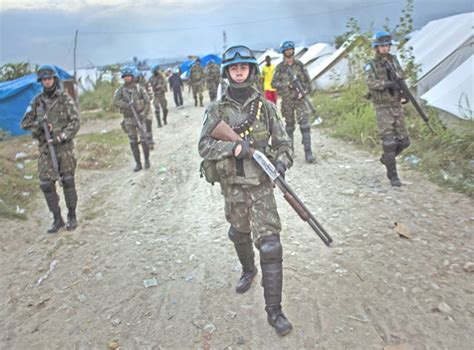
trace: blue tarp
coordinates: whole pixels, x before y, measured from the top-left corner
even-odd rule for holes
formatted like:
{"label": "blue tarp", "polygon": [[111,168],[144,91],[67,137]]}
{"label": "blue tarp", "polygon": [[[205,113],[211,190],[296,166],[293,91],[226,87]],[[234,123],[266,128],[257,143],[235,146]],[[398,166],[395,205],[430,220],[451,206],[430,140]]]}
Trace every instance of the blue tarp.
{"label": "blue tarp", "polygon": [[[27,132],[21,129],[20,124],[22,118],[32,98],[42,91],[42,84],[37,82],[36,74],[30,74],[20,78],[10,81],[0,83],[0,129],[7,131],[13,135],[17,135],[26,134]],[[68,80],[73,78],[69,73],[56,66],[59,78],[62,80]]]}
{"label": "blue tarp", "polygon": [[[189,71],[190,71],[192,65],[194,64],[195,60],[187,60],[182,63],[180,67],[181,71],[181,78],[183,79],[187,79],[189,75]],[[218,56],[213,54],[210,54],[199,58],[201,59],[201,66],[204,67],[212,60],[219,65],[221,64],[221,57]]]}

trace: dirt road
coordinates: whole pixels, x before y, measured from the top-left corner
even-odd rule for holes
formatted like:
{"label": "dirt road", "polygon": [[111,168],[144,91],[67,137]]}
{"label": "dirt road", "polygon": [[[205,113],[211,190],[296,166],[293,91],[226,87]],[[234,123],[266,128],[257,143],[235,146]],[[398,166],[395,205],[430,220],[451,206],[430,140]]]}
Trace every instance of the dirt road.
{"label": "dirt road", "polygon": [[[470,263],[474,260],[473,228],[474,224],[473,201],[460,194],[448,192],[427,181],[418,173],[401,168],[401,178],[407,185],[399,189],[390,188],[376,157],[343,142],[329,138],[315,130],[313,140],[318,162],[312,165],[305,164],[298,134],[295,164],[286,179],[335,239],[335,247],[327,249],[306,224],[301,222],[277,192],[278,202],[283,225],[282,239],[284,250],[284,308],[295,329],[289,336],[280,339],[267,323],[259,274],[250,290],[241,296],[234,293],[234,285],[240,275],[240,267],[227,234],[228,227],[223,214],[223,201],[218,187],[207,184],[198,174],[200,159],[197,153],[197,144],[203,109],[191,106],[188,100],[183,110],[171,109],[168,126],[155,130],[157,146],[152,155],[151,170],[132,173],[132,158],[125,146],[122,165],[112,171],[78,171],[79,227],[74,233],[63,231],[56,235],[46,235],[45,230],[51,219],[41,197],[27,221],[1,221],[0,310],[0,349],[107,349],[114,339],[122,349],[382,349],[386,346],[406,343],[406,349],[472,349],[474,342],[474,275]],[[402,238],[394,231],[394,221],[402,224],[413,234],[411,239]],[[159,285],[145,288],[144,281],[155,278]],[[53,263],[52,272],[38,285],[38,280],[47,273]]]}

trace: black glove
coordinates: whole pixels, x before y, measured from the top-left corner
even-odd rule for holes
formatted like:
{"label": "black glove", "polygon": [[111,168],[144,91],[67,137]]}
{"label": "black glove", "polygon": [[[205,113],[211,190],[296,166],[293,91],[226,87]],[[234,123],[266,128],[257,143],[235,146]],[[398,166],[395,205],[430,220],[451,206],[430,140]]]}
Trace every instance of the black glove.
{"label": "black glove", "polygon": [[238,140],[234,146],[233,153],[239,144],[240,145],[242,146],[240,153],[237,155],[236,156],[237,159],[243,159],[247,158],[250,159],[252,158],[252,154],[250,145],[248,140]]}
{"label": "black glove", "polygon": [[386,81],[384,81],[384,89],[400,90],[398,83],[394,81],[388,80]]}
{"label": "black glove", "polygon": [[276,162],[275,167],[277,171],[282,177],[284,179],[285,177],[285,173],[287,169],[287,167],[284,163],[284,162],[280,160]]}

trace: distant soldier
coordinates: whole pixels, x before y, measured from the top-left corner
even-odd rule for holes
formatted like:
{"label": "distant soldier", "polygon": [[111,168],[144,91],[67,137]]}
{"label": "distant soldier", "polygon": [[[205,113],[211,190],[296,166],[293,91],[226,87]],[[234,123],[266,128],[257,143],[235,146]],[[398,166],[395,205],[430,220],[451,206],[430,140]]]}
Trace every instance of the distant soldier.
{"label": "distant soldier", "polygon": [[405,119],[402,107],[402,103],[406,102],[406,99],[397,83],[385,65],[387,61],[396,69],[399,76],[403,77],[404,74],[396,56],[390,54],[389,52],[393,42],[390,33],[383,31],[379,31],[374,35],[372,46],[375,52],[375,58],[364,67],[367,74],[367,83],[369,90],[369,94],[375,108],[377,120],[377,124],[382,142],[383,154],[379,161],[386,166],[387,176],[392,186],[399,187],[402,185],[397,173],[396,164],[396,157],[411,144],[408,132],[405,126]]}
{"label": "distant soldier", "polygon": [[[154,145],[155,143],[153,139],[152,124],[153,117],[151,107],[148,112],[145,116],[145,121],[147,136],[148,139],[147,142],[151,151],[154,149]],[[153,96],[153,89],[150,83],[146,79],[145,73],[141,72],[138,73],[137,81],[140,86],[145,89],[150,97]]]}
{"label": "distant soldier", "polygon": [[173,92],[173,95],[176,107],[180,108],[183,104],[182,90],[183,86],[183,82],[180,77],[180,71],[178,67],[176,67],[172,74],[169,78],[169,82],[170,88]]}
{"label": "distant soldier", "polygon": [[[138,136],[140,136],[140,141],[143,150],[145,161],[145,169],[150,168],[149,153],[149,146],[147,141],[146,133],[140,129],[139,122],[142,126],[146,119],[145,117],[151,107],[151,99],[145,89],[135,82],[135,72],[130,68],[125,68],[122,72],[122,77],[124,80],[124,85],[117,89],[114,95],[113,101],[113,105],[118,108],[123,114],[124,118],[121,124],[123,129],[127,133],[129,140],[131,149],[136,165],[133,171],[136,172],[142,170],[142,166],[138,141]],[[137,122],[132,109],[132,105],[137,114],[138,120]]]}
{"label": "distant soldier", "polygon": [[167,114],[168,116],[167,101],[165,95],[167,91],[167,83],[165,78],[161,72],[158,65],[157,65],[152,68],[152,76],[149,81],[152,87],[154,94],[153,104],[154,104],[156,119],[157,119],[158,127],[162,127],[162,124],[160,116],[160,106],[163,113],[163,122],[165,126],[167,123]]}
{"label": "distant soldier", "polygon": [[304,147],[305,158],[308,163],[313,163],[315,159],[312,153],[311,142],[311,128],[309,120],[312,112],[306,104],[304,100],[304,96],[298,92],[293,84],[294,76],[299,80],[307,95],[312,91],[312,84],[308,72],[302,63],[294,57],[294,42],[290,41],[284,41],[280,47],[280,51],[283,53],[284,59],[276,68],[271,85],[277,90],[282,99],[281,106],[282,113],[286,123],[286,130],[292,141],[294,141],[295,119],[299,123],[302,136],[302,143]]}
{"label": "distant soldier", "polygon": [[211,102],[216,100],[217,95],[217,91],[220,80],[220,70],[218,65],[212,60],[207,64],[205,73],[206,75],[206,80],[209,93],[210,100]]}
{"label": "distant soldier", "polygon": [[190,76],[189,78],[192,89],[194,101],[196,107],[198,104],[198,95],[199,97],[199,103],[202,108],[203,104],[203,86],[205,82],[205,74],[201,64],[200,58],[197,58],[191,68],[190,72]]}
{"label": "distant soldier", "polygon": [[[67,230],[74,230],[77,226],[76,214],[77,196],[74,176],[77,163],[73,153],[74,145],[73,139],[80,128],[79,113],[73,100],[62,88],[55,68],[51,65],[41,65],[37,72],[37,80],[43,85],[43,91],[33,98],[21,122],[21,127],[26,130],[31,130],[33,137],[38,140],[40,155],[38,161],[38,175],[41,189],[45,197],[49,210],[53,213],[54,221],[46,232],[51,233],[57,233],[65,224],[61,215],[58,196],[56,190],[56,180],[62,181],[65,200],[68,211],[66,226]],[[50,145],[53,145],[54,155],[50,151]],[[49,133],[51,138],[47,139],[46,133]],[[54,169],[57,160],[58,169]]]}

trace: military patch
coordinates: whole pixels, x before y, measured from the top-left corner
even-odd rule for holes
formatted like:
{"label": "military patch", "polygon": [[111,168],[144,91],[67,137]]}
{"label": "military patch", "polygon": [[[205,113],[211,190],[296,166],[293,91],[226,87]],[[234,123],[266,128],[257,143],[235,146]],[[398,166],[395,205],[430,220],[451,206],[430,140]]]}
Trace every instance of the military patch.
{"label": "military patch", "polygon": [[372,69],[372,65],[369,63],[367,63],[364,67],[365,72],[367,72],[367,73]]}
{"label": "military patch", "polygon": [[26,110],[25,114],[31,112],[32,110],[31,104],[30,106],[29,104]]}

